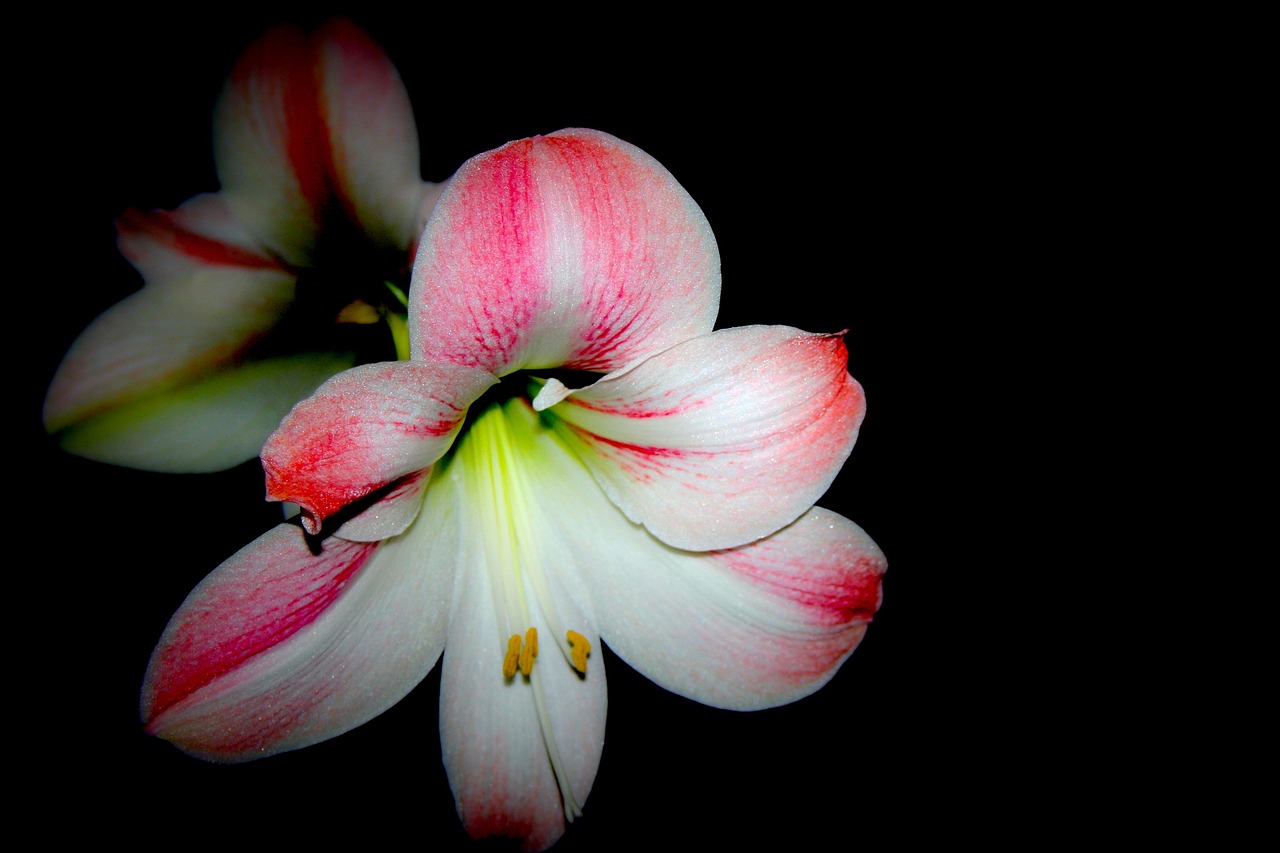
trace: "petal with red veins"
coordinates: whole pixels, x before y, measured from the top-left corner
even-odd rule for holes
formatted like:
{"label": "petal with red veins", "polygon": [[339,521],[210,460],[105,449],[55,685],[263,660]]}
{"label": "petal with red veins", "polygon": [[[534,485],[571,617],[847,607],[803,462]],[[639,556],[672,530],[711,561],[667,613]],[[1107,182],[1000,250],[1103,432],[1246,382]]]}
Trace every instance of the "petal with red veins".
{"label": "petal with red veins", "polygon": [[215,157],[222,190],[236,211],[273,250],[293,264],[310,265],[317,234],[337,220],[352,223],[382,246],[404,251],[412,244],[424,197],[433,193],[432,186],[421,180],[417,136],[408,95],[394,66],[374,41],[349,21],[336,19],[311,35],[292,25],[277,26],[248,48],[234,67],[216,109],[214,123]]}
{"label": "petal with red veins", "polygon": [[391,362],[357,366],[330,379],[309,398],[297,404],[267,441],[262,453],[268,499],[297,503],[302,509],[304,527],[317,534],[323,521],[346,506],[393,485],[402,478],[425,470],[448,449],[463,422],[468,406],[498,380],[490,374],[467,367],[408,362]]}
{"label": "petal with red veins", "polygon": [[701,209],[663,166],[637,147],[597,130],[567,129],[550,135],[518,140],[469,160],[449,181],[426,228],[416,256],[412,287],[417,299],[410,315],[415,358],[472,365],[503,375],[524,368],[557,366],[607,373],[713,328],[720,294],[719,254],[712,231]]}
{"label": "petal with red veins", "polygon": [[381,543],[354,543],[331,537],[314,548],[297,526],[280,524],[217,568],[192,592],[166,627],[149,665],[140,701],[146,730],[197,756],[214,761],[243,761],[298,748],[336,736],[376,716],[402,698],[429,672],[443,649],[452,584],[452,555],[456,549],[452,522],[435,531],[423,528]]}
{"label": "petal with red veins", "polygon": [[[782,326],[753,326],[718,331],[686,342],[567,396],[549,409],[610,498],[632,520],[644,524],[656,537],[678,548],[701,550],[735,547],[767,535],[799,517],[825,492],[852,450],[866,408],[861,387],[847,372],[847,354],[842,335],[813,334]],[[550,400],[564,395],[547,386]]]}

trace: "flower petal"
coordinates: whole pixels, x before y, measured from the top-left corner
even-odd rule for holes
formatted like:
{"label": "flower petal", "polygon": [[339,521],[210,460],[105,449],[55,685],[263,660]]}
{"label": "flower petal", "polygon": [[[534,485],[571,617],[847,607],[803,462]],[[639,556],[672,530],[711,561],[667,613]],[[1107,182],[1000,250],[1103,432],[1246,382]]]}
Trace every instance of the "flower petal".
{"label": "flower petal", "polygon": [[377,244],[405,252],[415,245],[442,186],[421,180],[418,133],[409,97],[395,68],[375,41],[345,18],[328,21],[317,33],[322,69],[322,102],[332,150],[335,189],[339,198],[349,203],[348,216]]}
{"label": "flower petal", "polygon": [[702,703],[737,710],[771,707],[799,699],[824,685],[858,644],[880,602],[884,554],[854,522],[822,508],[812,508],[798,520],[769,537],[735,549],[701,553],[671,548],[625,517],[601,494],[593,476],[576,460],[559,432],[542,426],[521,445],[522,475],[544,510],[534,520],[530,540],[566,579],[563,596],[589,594],[590,624],[625,661],[663,687]]}
{"label": "flower petal", "polygon": [[295,265],[310,266],[316,234],[339,217],[357,226],[385,247],[405,251],[415,241],[424,199],[437,191],[421,179],[417,135],[408,95],[394,67],[375,42],[348,20],[332,20],[311,36],[291,24],[276,27],[248,48],[234,67],[214,114],[215,158],[224,193],[237,212],[275,251]]}
{"label": "flower petal", "polygon": [[865,408],[861,386],[847,373],[847,354],[842,335],[813,334],[782,326],[753,326],[718,331],[686,342],[572,394],[550,409],[610,498],[633,520],[644,524],[658,538],[676,547],[695,550],[734,547],[769,534],[803,514],[826,490],[853,448]]}
{"label": "flower petal", "polygon": [[171,281],[182,282],[194,267],[224,267],[292,272],[289,266],[269,253],[245,223],[236,216],[221,193],[204,193],[191,198],[172,211],[128,211],[116,222],[120,252],[141,272],[149,287],[162,287]]}
{"label": "flower petal", "polygon": [[449,448],[466,414],[467,406],[498,380],[489,373],[466,367],[408,362],[366,364],[335,376],[294,408],[268,440],[262,451],[269,500],[296,502],[302,509],[304,527],[315,534],[324,520],[346,506],[431,465]]}
{"label": "flower petal", "polygon": [[[477,838],[496,835],[518,838],[525,850],[544,850],[557,840],[588,798],[603,750],[607,695],[603,660],[599,653],[588,658],[581,675],[563,652],[568,628],[599,644],[588,596],[571,559],[572,541],[556,536],[546,517],[562,509],[530,488],[528,465],[540,463],[523,452],[533,430],[542,433],[541,441],[553,440],[524,402],[516,400],[506,407],[517,420],[509,422],[518,452],[484,458],[486,444],[471,431],[431,485],[429,495],[452,490],[469,512],[442,674],[440,717],[443,755],[460,817],[469,834]],[[503,676],[503,663],[510,635],[523,636],[530,626],[538,631],[540,651],[528,675]],[[563,447],[558,461],[585,472]],[[425,512],[419,522],[435,527],[439,522]],[[487,464],[498,465],[505,476],[496,479]],[[599,491],[587,477],[586,486],[598,497]]]}
{"label": "flower petal", "polygon": [[357,512],[350,518],[342,521],[335,534],[352,541],[375,542],[404,532],[419,514],[431,469],[428,469],[405,476],[391,485],[366,507],[358,504],[352,508]]}
{"label": "flower petal", "polygon": [[469,160],[450,180],[423,235],[415,263],[412,287],[417,299],[410,315],[414,358],[477,366],[501,376],[522,368],[553,366],[607,372],[711,329],[718,309],[720,277],[718,248],[703,212],[663,166],[643,151],[606,133],[568,128],[551,135],[519,140]]}
{"label": "flower petal", "polygon": [[145,276],[145,287],[103,313],[74,341],[52,381],[45,404],[46,427],[55,432],[87,416],[179,384],[213,366],[232,361],[276,323],[295,297],[293,274],[234,242],[226,242],[212,234],[228,229],[225,209],[214,196],[199,196],[172,212],[128,213],[119,223],[121,249]]}
{"label": "flower petal", "polygon": [[142,715],[148,731],[199,757],[217,761],[244,761],[317,743],[362,724],[398,701],[428,673],[443,649],[454,562],[435,555],[456,552],[453,522],[437,530],[419,529],[379,544],[353,543],[330,536],[314,554],[300,528],[282,523],[227,561],[198,585],[171,620],[151,658],[142,693]]}
{"label": "flower petal", "polygon": [[60,445],[66,451],[101,462],[166,473],[202,473],[226,470],[258,456],[267,438],[296,401],[306,397],[331,376],[353,365],[354,358],[343,354],[307,353],[294,356],[254,361],[212,371],[170,391],[121,405],[68,427],[59,434]]}
{"label": "flower petal", "polygon": [[626,662],[662,687],[702,703],[735,710],[753,710],[785,704],[809,695],[827,682],[859,644],[881,600],[881,577],[887,565],[882,552],[860,527],[836,514],[817,507],[771,537],[734,549],[700,554],[665,548],[621,519],[593,535],[580,559],[584,580],[590,584],[605,642]]}
{"label": "flower petal", "polygon": [[[118,223],[121,250],[145,277],[145,287],[98,316],[73,343],[50,384],[44,407],[45,426],[53,433],[68,431],[63,439],[69,450],[97,459],[162,471],[205,471],[236,464],[256,456],[263,440],[293,402],[310,392],[324,379],[351,363],[349,359],[326,354],[310,365],[280,362],[271,367],[247,361],[253,347],[276,325],[294,302],[295,280],[293,273],[259,251],[217,195],[195,196],[174,211],[129,212]],[[221,437],[212,448],[196,446],[179,435],[166,440],[163,446],[148,446],[113,433],[128,422],[138,421],[144,431],[146,420],[158,417],[167,425],[192,423],[190,418],[173,420],[168,410],[179,396],[197,394],[192,386],[211,382],[209,393],[224,396],[207,402],[205,414],[219,411],[228,394],[246,393],[252,398],[238,422],[253,434]],[[255,388],[261,381],[273,386],[274,399],[264,400]],[[242,369],[245,375],[227,378]]]}

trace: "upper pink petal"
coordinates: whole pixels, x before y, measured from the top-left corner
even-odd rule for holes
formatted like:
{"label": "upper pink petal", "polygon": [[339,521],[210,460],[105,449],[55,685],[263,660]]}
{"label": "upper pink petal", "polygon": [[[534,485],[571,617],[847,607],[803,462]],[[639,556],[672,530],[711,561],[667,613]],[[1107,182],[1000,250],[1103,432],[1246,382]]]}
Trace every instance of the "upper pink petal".
{"label": "upper pink petal", "polygon": [[752,326],[718,331],[677,345],[627,370],[570,394],[548,410],[568,426],[564,431],[611,499],[632,519],[672,546],[695,550],[735,547],[771,533],[803,514],[826,491],[853,447],[866,408],[861,386],[847,373],[847,352],[842,335],[814,334],[783,326]]}
{"label": "upper pink petal", "polygon": [[149,665],[141,697],[142,714],[147,730],[202,758],[220,761],[242,761],[300,747],[332,737],[365,722],[399,700],[429,672],[443,649],[452,578],[449,571],[431,571],[430,566],[448,566],[451,561],[429,559],[434,547],[453,552],[452,530],[430,531],[424,528],[383,543],[351,543],[333,536],[316,546],[295,525],[281,524],[236,554],[197,586],[166,627]]}
{"label": "upper pink petal", "polygon": [[471,159],[452,177],[425,229],[415,262],[410,320],[413,357],[477,366],[501,376],[522,368],[558,366],[606,373],[713,328],[720,294],[719,254],[712,231],[701,209],[660,163],[636,147],[597,130],[567,129],[550,135],[518,140]]}
{"label": "upper pink petal", "polygon": [[336,375],[294,408],[268,440],[262,452],[268,499],[298,503],[302,509],[304,527],[317,533],[322,521],[346,506],[431,465],[447,450],[461,425],[471,402],[498,380],[490,374],[468,367],[407,362],[367,364]]}
{"label": "upper pink petal", "polygon": [[233,69],[215,112],[215,156],[224,194],[240,214],[274,251],[294,264],[310,265],[318,233],[341,222],[351,223],[379,245],[406,252],[416,238],[424,195],[433,194],[431,185],[421,181],[417,134],[408,96],[392,63],[374,41],[348,20],[334,20],[310,36],[291,24],[276,27],[248,48]]}

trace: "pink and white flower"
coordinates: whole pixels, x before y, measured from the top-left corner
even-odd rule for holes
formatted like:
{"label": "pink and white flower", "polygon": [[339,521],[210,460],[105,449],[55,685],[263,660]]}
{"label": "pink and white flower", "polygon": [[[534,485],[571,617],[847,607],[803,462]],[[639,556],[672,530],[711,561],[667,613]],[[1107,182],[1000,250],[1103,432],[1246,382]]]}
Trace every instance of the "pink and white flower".
{"label": "pink and white flower", "polygon": [[408,95],[392,63],[372,39],[349,21],[335,18],[310,35],[288,24],[272,30],[248,48],[233,68],[216,107],[213,150],[221,189],[194,197],[172,211],[127,211],[117,222],[119,249],[143,276],[143,288],[98,316],[73,343],[50,384],[44,407],[45,426],[66,450],[95,460],[155,471],[200,472],[225,469],[253,458],[289,408],[337,372],[363,362],[396,358],[404,308],[391,284],[406,287],[413,248],[442,186],[421,179],[417,132]]}
{"label": "pink and white flower", "polygon": [[851,452],[865,410],[862,390],[849,374],[843,337],[771,325],[713,330],[720,286],[718,249],[704,214],[667,171],[646,153],[605,133],[576,129],[517,141],[472,159],[452,178],[424,232],[413,273],[409,361],[362,366],[335,376],[294,408],[263,448],[269,497],[301,506],[301,526],[281,524],[212,572],[175,614],[153,654],[141,699],[147,730],[207,760],[241,761],[317,743],[370,719],[401,699],[442,659],[441,732],[444,758],[461,820],[472,836],[511,835],[532,851],[552,846],[582,809],[593,784],[604,743],[606,691],[599,641],[668,690],[716,707],[749,711],[794,701],[822,687],[857,646],[880,602],[885,556],[851,520],[814,506]]}

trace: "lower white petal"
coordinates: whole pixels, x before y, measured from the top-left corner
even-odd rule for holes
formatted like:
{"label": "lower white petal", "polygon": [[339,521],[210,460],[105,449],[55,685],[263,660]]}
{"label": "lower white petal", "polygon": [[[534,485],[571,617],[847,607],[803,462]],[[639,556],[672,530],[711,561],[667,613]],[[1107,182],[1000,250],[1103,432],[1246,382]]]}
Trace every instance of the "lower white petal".
{"label": "lower white petal", "polygon": [[638,528],[615,524],[593,541],[595,560],[585,556],[582,565],[593,594],[606,643],[629,664],[664,688],[709,705],[736,710],[755,710],[790,703],[824,686],[858,645],[881,601],[881,578],[886,566],[883,553],[859,526],[837,514],[816,507],[772,537],[735,549],[707,553],[683,552],[662,546]]}
{"label": "lower white petal", "polygon": [[[462,822],[474,837],[501,835],[517,838],[527,850],[545,850],[563,834],[567,822],[580,813],[596,775],[603,746],[606,704],[605,671],[599,653],[573,663],[567,635],[571,629],[592,644],[599,644],[589,602],[570,555],[571,541],[554,538],[547,514],[561,509],[536,490],[546,473],[532,470],[546,460],[532,450],[535,443],[552,440],[524,401],[514,401],[504,410],[492,408],[474,422],[451,457],[441,464],[428,492],[453,491],[467,508],[468,520],[445,653],[441,699],[441,733],[444,758]],[[527,642],[531,628],[537,632],[539,652],[526,671],[503,671],[511,638]],[[562,448],[560,461],[578,465]]]}

